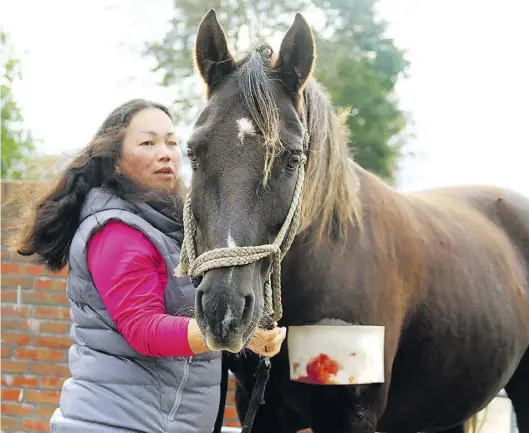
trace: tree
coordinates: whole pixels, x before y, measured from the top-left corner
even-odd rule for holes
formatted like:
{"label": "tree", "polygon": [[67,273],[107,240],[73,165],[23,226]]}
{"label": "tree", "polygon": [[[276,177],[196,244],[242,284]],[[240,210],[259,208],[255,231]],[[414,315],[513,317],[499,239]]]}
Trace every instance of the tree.
{"label": "tree", "polygon": [[314,75],[328,90],[335,106],[346,108],[349,112],[347,123],[350,133],[350,145],[355,161],[364,168],[377,174],[390,183],[394,182],[398,162],[402,155],[403,146],[406,138],[403,134],[407,121],[405,114],[399,110],[394,88],[399,77],[404,74],[408,66],[404,53],[395,46],[394,41],[385,37],[387,23],[376,16],[375,11],[376,0],[312,0],[315,6],[325,10],[326,22],[321,32],[315,32],[318,46],[318,57]]}
{"label": "tree", "polygon": [[285,33],[296,11],[318,10],[325,23],[320,27],[314,26],[318,57],[316,62],[315,75],[328,91],[336,108],[345,108],[350,114],[347,121],[351,139],[350,146],[356,160],[362,167],[377,174],[389,182],[393,182],[398,160],[402,155],[402,147],[405,139],[402,135],[406,122],[406,117],[398,108],[394,90],[395,83],[407,66],[403,53],[396,48],[392,40],[385,38],[386,23],[376,17],[374,10],[376,0],[302,0],[290,1],[264,0],[257,2],[230,0],[208,2],[188,0],[175,0],[175,17],[171,22],[171,28],[162,42],[147,45],[146,54],[155,57],[157,64],[154,71],[163,73],[161,84],[172,89],[178,97],[175,101],[176,121],[191,123],[202,106],[202,91],[199,87],[200,82],[193,69],[192,55],[196,29],[201,18],[210,7],[215,8],[229,41],[236,41],[235,50],[244,37],[252,41]]}
{"label": "tree", "polygon": [[20,178],[22,176],[21,165],[28,152],[34,150],[34,140],[30,131],[24,128],[23,123],[24,119],[21,110],[14,97],[13,92],[13,84],[22,77],[20,60],[14,55],[13,48],[8,42],[8,35],[4,32],[0,32],[0,40],[2,47],[2,57],[4,60],[1,85],[1,133],[0,137],[1,141],[1,173],[2,177]]}

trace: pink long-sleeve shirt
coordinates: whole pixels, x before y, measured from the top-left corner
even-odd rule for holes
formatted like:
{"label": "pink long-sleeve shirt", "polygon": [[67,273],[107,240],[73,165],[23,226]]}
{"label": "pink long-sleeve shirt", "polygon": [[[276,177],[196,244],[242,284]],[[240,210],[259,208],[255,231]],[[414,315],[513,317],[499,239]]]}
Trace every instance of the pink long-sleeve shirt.
{"label": "pink long-sleeve shirt", "polygon": [[112,221],[92,237],[88,246],[88,266],[97,289],[106,308],[120,332],[131,347],[143,355],[159,357],[170,356],[190,356],[194,355],[189,345],[187,329],[188,331],[189,318],[175,316],[165,313],[164,292],[167,282],[167,270],[163,257],[153,244],[142,232],[119,221]]}

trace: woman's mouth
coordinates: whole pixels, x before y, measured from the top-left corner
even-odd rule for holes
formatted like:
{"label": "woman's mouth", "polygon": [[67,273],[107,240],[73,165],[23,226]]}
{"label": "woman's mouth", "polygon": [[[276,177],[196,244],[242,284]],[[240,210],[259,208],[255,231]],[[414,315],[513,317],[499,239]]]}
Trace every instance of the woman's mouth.
{"label": "woman's mouth", "polygon": [[155,175],[166,178],[171,178],[174,176],[174,172],[172,168],[168,167],[166,167],[158,170],[154,173]]}

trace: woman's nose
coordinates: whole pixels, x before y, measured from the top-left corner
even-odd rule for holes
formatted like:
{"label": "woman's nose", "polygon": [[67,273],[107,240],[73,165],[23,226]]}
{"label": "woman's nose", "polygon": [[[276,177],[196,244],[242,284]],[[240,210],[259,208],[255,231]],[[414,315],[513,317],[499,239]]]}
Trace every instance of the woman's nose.
{"label": "woman's nose", "polygon": [[164,145],[163,147],[162,145],[158,155],[158,159],[161,161],[169,161],[173,158],[172,157],[171,153],[167,146]]}

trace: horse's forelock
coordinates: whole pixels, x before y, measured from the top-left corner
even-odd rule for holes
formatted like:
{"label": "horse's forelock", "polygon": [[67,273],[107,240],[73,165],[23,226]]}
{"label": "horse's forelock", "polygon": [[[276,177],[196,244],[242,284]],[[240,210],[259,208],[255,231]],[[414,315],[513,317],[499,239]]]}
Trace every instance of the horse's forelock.
{"label": "horse's forelock", "polygon": [[263,184],[266,184],[269,179],[274,159],[281,154],[284,148],[280,136],[281,126],[280,117],[275,100],[273,84],[271,73],[273,52],[269,45],[264,44],[248,51],[240,62],[234,76],[241,98],[260,132],[264,136],[265,156],[265,164],[263,174]]}

